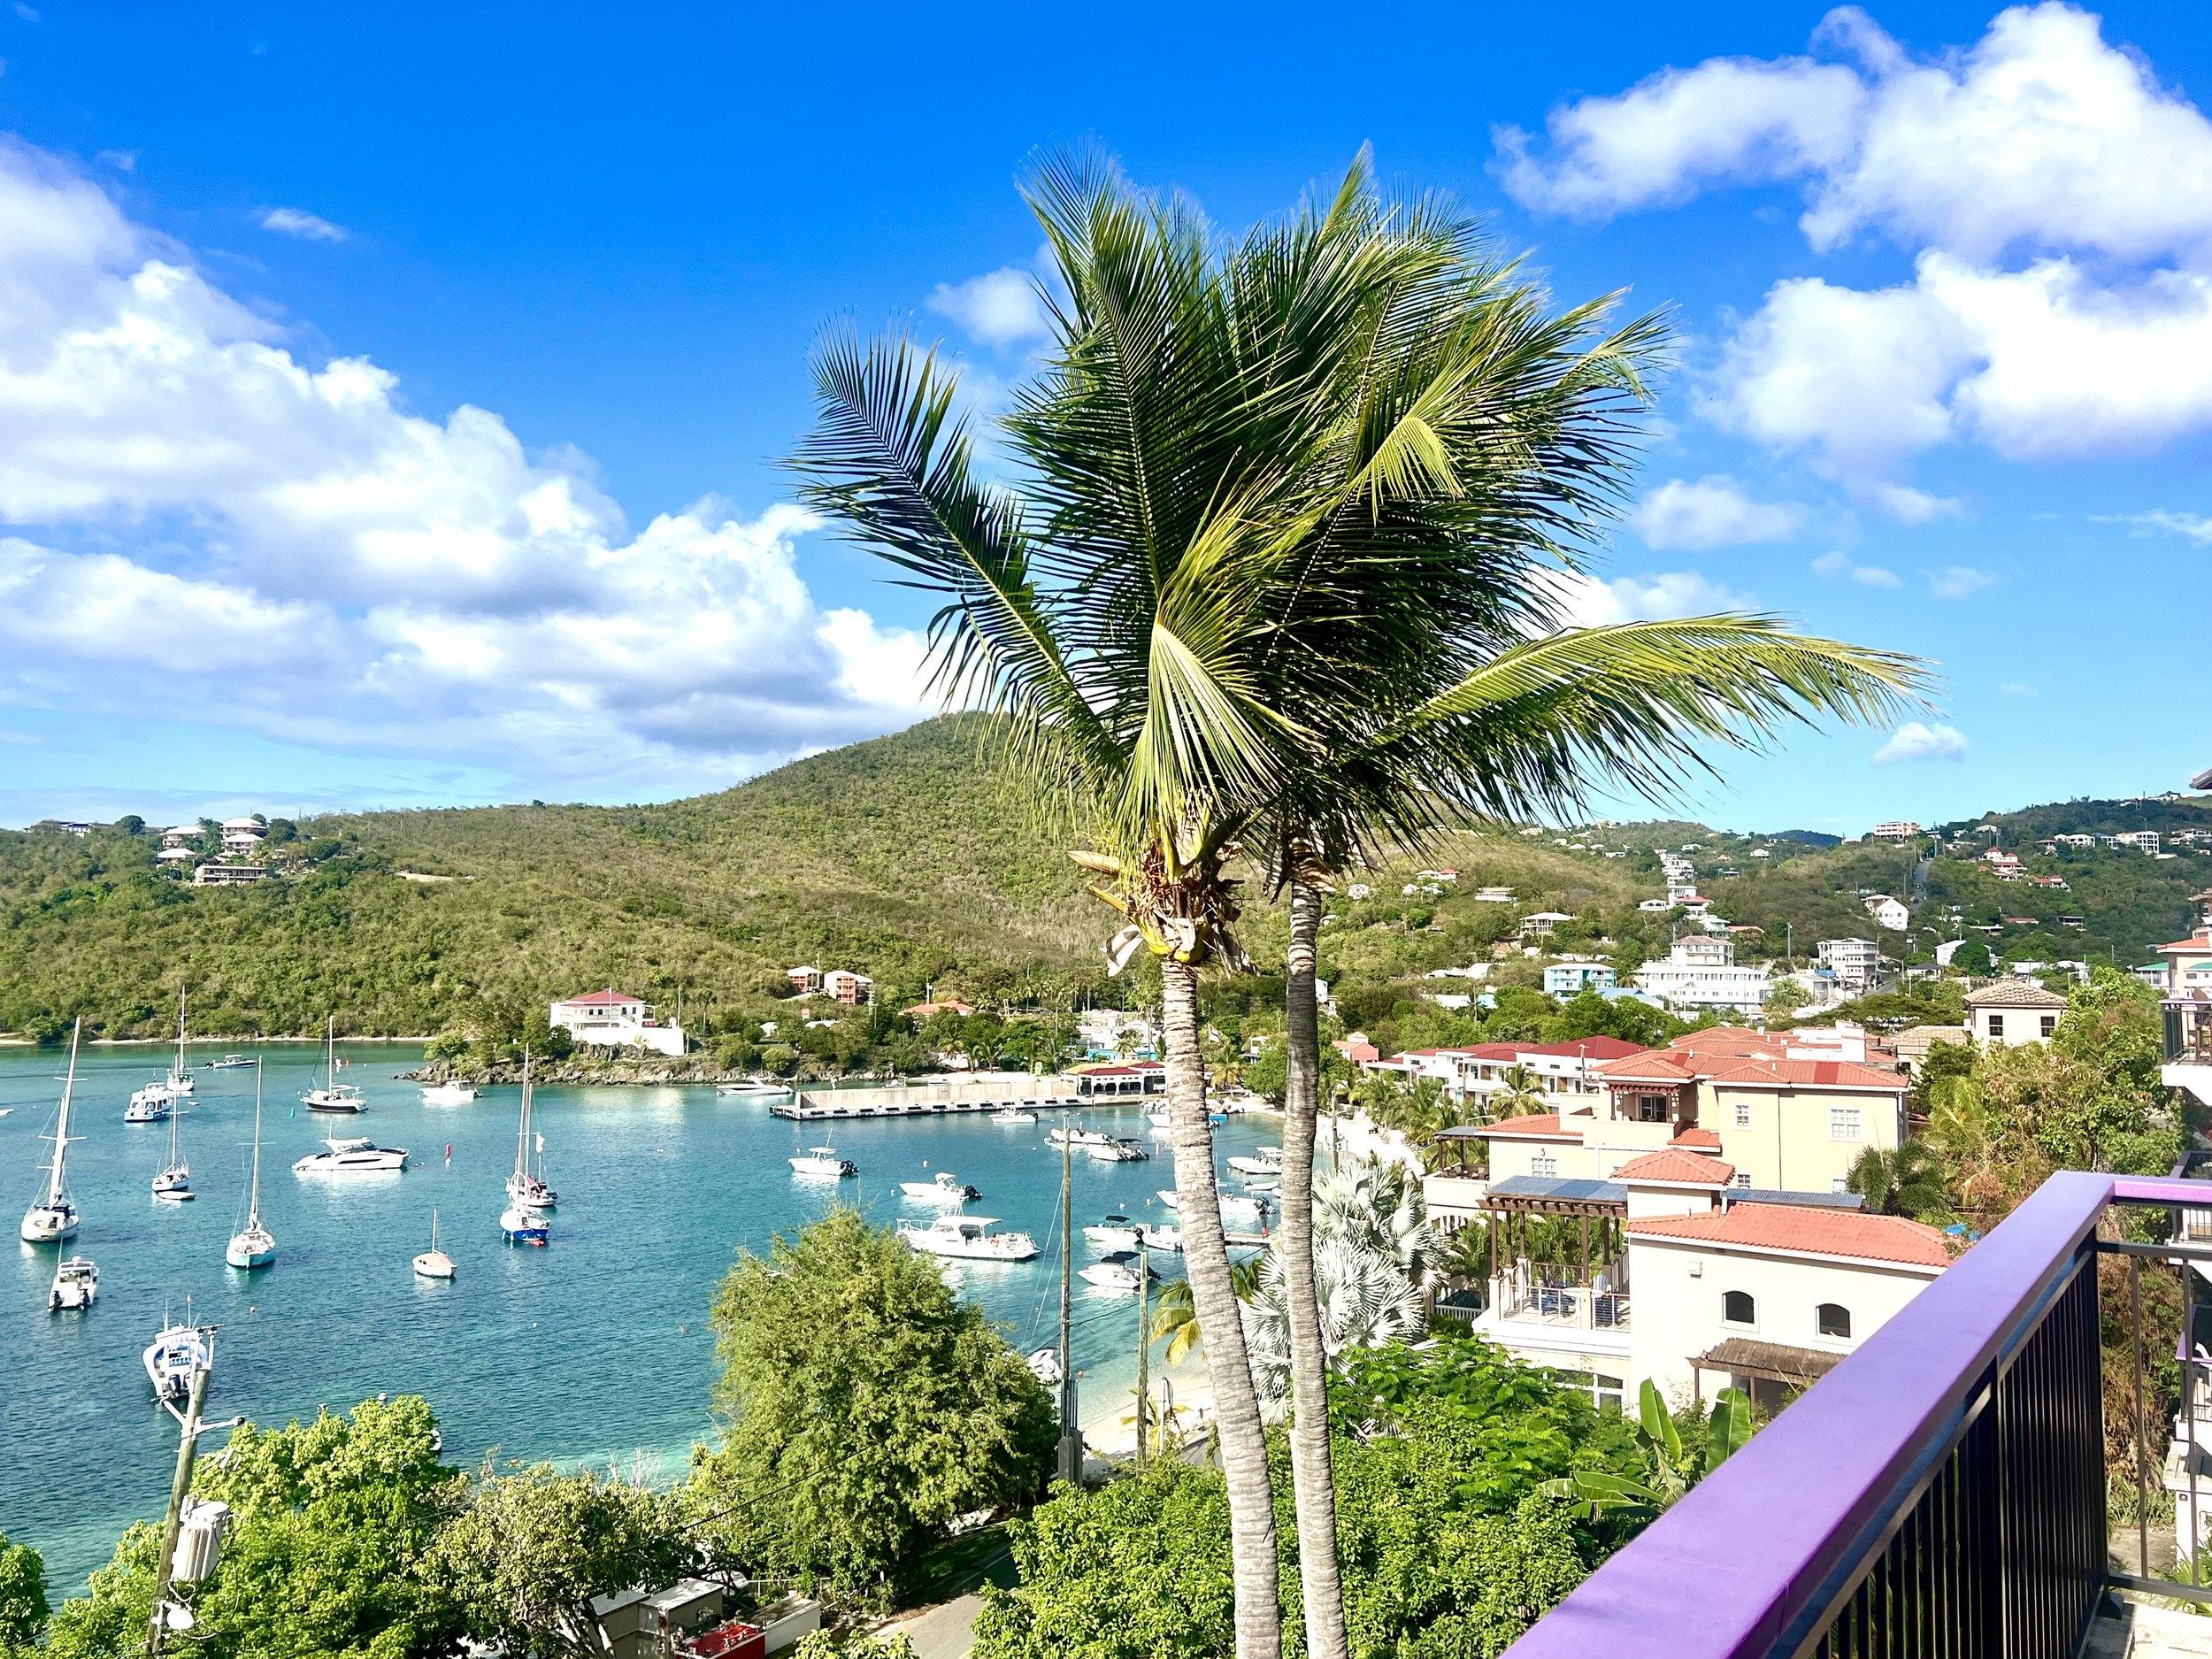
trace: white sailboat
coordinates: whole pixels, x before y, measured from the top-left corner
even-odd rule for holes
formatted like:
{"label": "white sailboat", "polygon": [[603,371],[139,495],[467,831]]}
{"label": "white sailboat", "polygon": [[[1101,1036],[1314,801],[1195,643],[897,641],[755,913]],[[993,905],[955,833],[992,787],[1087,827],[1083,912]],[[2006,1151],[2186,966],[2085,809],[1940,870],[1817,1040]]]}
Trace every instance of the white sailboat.
{"label": "white sailboat", "polygon": [[190,1187],[190,1169],[180,1149],[180,1127],[182,1112],[179,1110],[171,1117],[172,1140],[168,1163],[151,1180],[151,1192],[157,1199],[173,1202],[191,1202],[196,1196]]}
{"label": "white sailboat", "polygon": [[557,1195],[534,1166],[536,1155],[542,1152],[542,1136],[533,1133],[533,1094],[530,1056],[526,1049],[516,1165],[506,1184],[506,1191],[511,1205],[526,1212],[544,1212],[557,1208]]}
{"label": "white sailboat", "polygon": [[340,1083],[337,1079],[334,1052],[334,1018],[326,1016],[326,1080],[322,1087],[311,1090],[300,1098],[311,1111],[332,1113],[359,1113],[366,1104],[358,1086]]}
{"label": "white sailboat", "polygon": [[70,1062],[58,1109],[52,1161],[47,1167],[49,1179],[43,1195],[26,1212],[19,1233],[23,1241],[35,1244],[64,1241],[76,1234],[79,1220],[77,1210],[67,1195],[65,1177],[66,1147],[71,1141],[68,1130],[81,1026],[81,1016],[73,1028]]}
{"label": "white sailboat", "polygon": [[418,1277],[450,1281],[456,1277],[456,1267],[450,1256],[439,1249],[437,1243],[437,1211],[434,1209],[430,1248],[414,1256],[411,1268]]}
{"label": "white sailboat", "polygon": [[98,1271],[91,1259],[73,1256],[58,1264],[50,1289],[49,1312],[88,1310],[91,1308],[96,1296],[98,1282]]}
{"label": "white sailboat", "polygon": [[142,1363],[158,1402],[181,1401],[188,1397],[195,1375],[211,1369],[212,1352],[208,1333],[190,1322],[190,1304],[188,1297],[188,1318],[183,1324],[166,1319],[163,1328],[142,1353]]}
{"label": "white sailboat", "polygon": [[244,1228],[227,1242],[225,1259],[229,1266],[242,1270],[254,1270],[271,1264],[274,1260],[276,1241],[262,1222],[258,1213],[258,1176],[260,1155],[263,1073],[260,1065],[257,1064],[255,1132],[248,1218]]}
{"label": "white sailboat", "polygon": [[180,985],[179,1022],[176,1060],[163,1084],[173,1101],[191,1095],[195,1089],[194,1079],[188,1064],[188,1040],[185,991]]}

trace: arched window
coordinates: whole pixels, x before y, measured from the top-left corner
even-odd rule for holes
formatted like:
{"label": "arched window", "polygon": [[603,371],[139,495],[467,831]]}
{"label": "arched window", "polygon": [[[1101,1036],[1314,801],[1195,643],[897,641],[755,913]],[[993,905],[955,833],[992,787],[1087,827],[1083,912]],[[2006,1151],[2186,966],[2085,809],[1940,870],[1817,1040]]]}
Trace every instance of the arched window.
{"label": "arched window", "polygon": [[1724,1295],[1724,1320],[1728,1323],[1747,1325],[1755,1323],[1755,1303],[1751,1294],[1740,1291],[1728,1291]]}
{"label": "arched window", "polygon": [[1819,1335],[1829,1338],[1847,1339],[1852,1335],[1852,1318],[1849,1310],[1839,1304],[1824,1302],[1816,1308],[1816,1329]]}

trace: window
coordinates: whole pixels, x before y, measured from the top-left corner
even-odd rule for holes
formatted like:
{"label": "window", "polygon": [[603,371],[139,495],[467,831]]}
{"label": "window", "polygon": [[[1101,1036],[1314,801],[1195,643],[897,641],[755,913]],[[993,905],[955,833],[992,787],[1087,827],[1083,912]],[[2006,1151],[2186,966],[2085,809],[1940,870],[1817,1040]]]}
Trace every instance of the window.
{"label": "window", "polygon": [[1548,1152],[1533,1154],[1531,1160],[1530,1171],[1532,1176],[1542,1177],[1555,1177],[1558,1173],[1558,1163],[1555,1156]]}
{"label": "window", "polygon": [[1636,1121],[1649,1124],[1663,1124],[1668,1120],[1668,1101],[1665,1095],[1643,1095],[1636,1098],[1637,1111]]}
{"label": "window", "polygon": [[1740,1291],[1724,1292],[1723,1318],[1725,1323],[1747,1325],[1755,1325],[1755,1302],[1750,1294]]}
{"label": "window", "polygon": [[1848,1339],[1852,1333],[1852,1317],[1848,1310],[1836,1303],[1821,1303],[1816,1310],[1816,1331],[1823,1338]]}
{"label": "window", "polygon": [[2004,1034],[2004,1016],[1992,1013],[1986,1016],[1988,1037],[1993,1040],[2001,1039]]}
{"label": "window", "polygon": [[2056,1016],[2046,1015],[2039,1018],[2039,1033],[2042,1038],[2048,1039],[2054,1035],[2056,1020]]}
{"label": "window", "polygon": [[1829,1110],[1829,1133],[1832,1141],[1855,1142],[1863,1140],[1863,1115],[1860,1108],[1835,1106]]}
{"label": "window", "polygon": [[1833,1194],[1844,1194],[1848,1192],[1848,1178],[1845,1176],[1832,1176],[1831,1189]]}
{"label": "window", "polygon": [[1749,1102],[1737,1102],[1733,1108],[1733,1126],[1738,1129],[1749,1129],[1752,1125],[1752,1107]]}

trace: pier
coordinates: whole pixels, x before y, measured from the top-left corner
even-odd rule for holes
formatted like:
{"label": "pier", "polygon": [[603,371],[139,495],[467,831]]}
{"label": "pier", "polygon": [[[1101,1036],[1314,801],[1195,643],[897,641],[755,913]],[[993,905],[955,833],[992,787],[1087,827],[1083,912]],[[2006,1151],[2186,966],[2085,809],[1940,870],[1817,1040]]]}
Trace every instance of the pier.
{"label": "pier", "polygon": [[1040,1076],[1009,1072],[902,1082],[878,1087],[799,1093],[792,1101],[770,1107],[773,1116],[804,1122],[944,1115],[979,1115],[1010,1108],[1033,1110],[1078,1109],[1144,1103],[1163,1098],[1163,1088],[1151,1081],[1155,1068],[1102,1066],[1094,1071]]}

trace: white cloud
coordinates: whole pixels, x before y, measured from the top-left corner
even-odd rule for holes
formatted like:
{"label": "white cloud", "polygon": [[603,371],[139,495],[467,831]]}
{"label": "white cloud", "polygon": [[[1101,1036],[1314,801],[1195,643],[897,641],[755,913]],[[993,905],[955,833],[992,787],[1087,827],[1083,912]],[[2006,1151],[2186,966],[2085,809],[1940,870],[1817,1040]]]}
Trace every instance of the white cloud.
{"label": "white cloud", "polygon": [[1046,337],[1051,326],[1033,274],[1021,268],[1005,267],[954,284],[939,284],[928,299],[929,309],[951,319],[971,335],[992,346],[1002,348]]}
{"label": "white cloud", "polygon": [[280,206],[265,210],[258,216],[257,221],[262,227],[274,233],[304,240],[336,242],[347,240],[349,233],[342,227],[304,210]]}
{"label": "white cloud", "polygon": [[2024,681],[2011,681],[2001,684],[1999,688],[2002,695],[2016,697],[2033,697],[2038,694],[2032,684]]}
{"label": "white cloud", "polygon": [[1605,580],[1578,572],[1558,580],[1563,624],[1571,626],[1609,626],[1633,620],[1664,619],[1755,609],[1755,602],[1693,572],[1655,572]]}
{"label": "white cloud", "polygon": [[1812,569],[1822,575],[1845,577],[1863,586],[1883,588],[1895,588],[1901,586],[1901,579],[1892,571],[1881,566],[1860,565],[1841,549],[1832,549],[1813,560]]}
{"label": "white cloud", "polygon": [[1969,745],[1965,737],[1953,726],[1940,724],[1930,725],[1910,720],[1898,727],[1873,757],[1878,764],[1927,760],[1957,761],[1962,758]]}
{"label": "white cloud", "polygon": [[2165,510],[2154,510],[2135,514],[2093,516],[2093,522],[2125,524],[2131,526],[2138,534],[2176,534],[2196,542],[2212,544],[2212,517]]}
{"label": "white cloud", "polygon": [[1762,503],[1751,499],[1731,477],[1717,473],[1691,481],[1675,478],[1647,495],[1631,515],[1630,523],[1641,540],[1655,549],[1701,549],[1785,541],[1793,537],[1802,519],[1802,510],[1793,503]]}
{"label": "white cloud", "polygon": [[37,151],[0,147],[0,702],[229,724],[290,741],[478,758],[549,787],[583,781],[596,790],[710,784],[801,752],[893,728],[918,716],[920,641],[856,611],[818,609],[798,572],[793,542],[813,521],[797,508],[776,507],[748,521],[710,499],[631,534],[579,456],[529,456],[496,414],[464,405],[442,422],[404,411],[394,376],[364,357],[303,364],[262,319],[216,288],[177,250],[127,222],[105,194]]}
{"label": "white cloud", "polygon": [[1677,202],[1716,183],[1799,181],[1807,240],[1822,251],[1878,232],[1915,253],[1909,282],[1863,290],[1807,276],[1778,282],[1724,348],[1702,404],[1708,417],[1775,450],[1797,450],[1868,505],[1911,523],[1956,509],[1904,481],[1911,460],[1938,446],[1970,441],[2013,461],[2140,451],[2212,426],[2212,124],[2133,54],[2103,41],[2096,17],[2055,0],[2003,11],[1970,50],[1916,62],[1855,7],[1830,13],[1814,42],[1850,61],[1722,59],[1663,73],[1617,96],[1586,99],[1554,113],[1544,155],[1517,133],[1501,140],[1507,186],[1532,205],[1587,215]]}
{"label": "white cloud", "polygon": [[1996,579],[1990,572],[1967,566],[1951,565],[1936,572],[1924,572],[1932,594],[1939,598],[1964,599],[1993,585]]}

